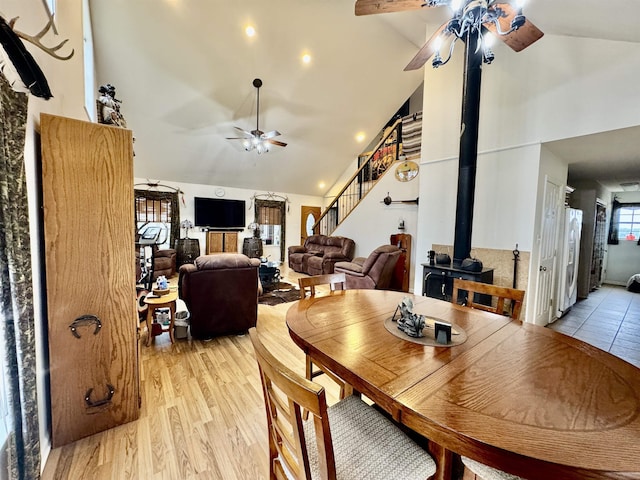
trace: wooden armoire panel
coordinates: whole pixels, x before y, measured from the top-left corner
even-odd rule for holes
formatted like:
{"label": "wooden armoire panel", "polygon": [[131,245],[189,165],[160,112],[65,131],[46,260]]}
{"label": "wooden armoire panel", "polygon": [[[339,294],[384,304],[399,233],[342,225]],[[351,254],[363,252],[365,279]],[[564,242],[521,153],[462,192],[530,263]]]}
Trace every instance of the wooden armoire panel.
{"label": "wooden armoire panel", "polygon": [[402,251],[399,257],[393,272],[390,288],[392,290],[407,292],[409,291],[410,270],[411,252],[411,235],[399,233],[390,235],[390,244],[398,246]]}
{"label": "wooden armoire panel", "polygon": [[139,415],[139,383],[135,281],[133,170],[132,134],[129,130],[60,117],[41,114],[42,181],[50,369],[52,424],[52,445],[56,447],[136,419]]}
{"label": "wooden armoire panel", "polygon": [[206,235],[206,254],[225,252],[230,253],[238,253],[238,232],[208,231]]}

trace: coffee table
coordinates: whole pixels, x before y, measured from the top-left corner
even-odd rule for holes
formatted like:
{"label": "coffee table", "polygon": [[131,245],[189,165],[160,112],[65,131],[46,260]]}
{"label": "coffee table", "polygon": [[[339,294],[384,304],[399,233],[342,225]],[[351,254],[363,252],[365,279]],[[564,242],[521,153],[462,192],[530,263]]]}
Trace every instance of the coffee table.
{"label": "coffee table", "polygon": [[280,271],[277,267],[279,266],[279,262],[262,262],[259,267],[259,276],[263,287],[269,287],[274,284],[278,283],[280,279]]}

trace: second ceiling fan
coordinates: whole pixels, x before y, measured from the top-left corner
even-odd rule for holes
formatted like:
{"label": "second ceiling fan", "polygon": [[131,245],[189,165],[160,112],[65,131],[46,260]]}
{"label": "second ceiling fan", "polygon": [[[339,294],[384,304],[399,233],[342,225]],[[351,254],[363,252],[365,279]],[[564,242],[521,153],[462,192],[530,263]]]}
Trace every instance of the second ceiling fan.
{"label": "second ceiling fan", "polygon": [[242,144],[246,151],[256,150],[258,154],[264,153],[269,151],[271,145],[286,147],[288,144],[274,139],[274,137],[282,135],[276,129],[268,132],[264,132],[259,129],[260,94],[260,88],[263,84],[261,79],[257,78],[253,80],[253,85],[257,91],[256,130],[247,131],[239,127],[233,127],[244,135],[241,137],[226,137],[227,139],[234,140],[242,140]]}
{"label": "second ceiling fan", "polygon": [[[443,42],[449,41],[464,37],[462,32],[471,32],[482,37],[487,31],[494,34],[515,51],[519,52],[542,37],[543,33],[522,14],[522,0],[385,0],[356,0],[355,7],[356,16],[373,14],[395,12],[421,9],[425,7],[449,6],[454,13],[452,18],[441,26],[429,39],[405,68],[405,70],[415,70],[420,68],[435,54],[433,66],[437,67],[447,62],[453,49],[453,41],[449,47],[449,57],[443,61],[440,52]],[[491,59],[484,61],[490,63]]]}

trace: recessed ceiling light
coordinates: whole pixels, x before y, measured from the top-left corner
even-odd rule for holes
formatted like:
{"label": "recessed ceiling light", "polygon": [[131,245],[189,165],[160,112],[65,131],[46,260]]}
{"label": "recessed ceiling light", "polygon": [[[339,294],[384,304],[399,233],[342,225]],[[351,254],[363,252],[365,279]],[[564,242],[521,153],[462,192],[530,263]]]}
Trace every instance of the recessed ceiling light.
{"label": "recessed ceiling light", "polygon": [[322,181],[318,183],[318,187],[321,189],[324,189],[326,185],[324,181],[323,183]]}
{"label": "recessed ceiling light", "polygon": [[355,138],[358,143],[362,143],[365,140],[366,136],[364,132],[358,132],[355,137]]}
{"label": "recessed ceiling light", "polygon": [[311,62],[311,55],[308,53],[304,53],[301,58],[303,63],[306,64],[310,64]]}
{"label": "recessed ceiling light", "polygon": [[254,27],[252,25],[248,25],[245,29],[245,33],[248,37],[252,37],[255,36],[256,32]]}

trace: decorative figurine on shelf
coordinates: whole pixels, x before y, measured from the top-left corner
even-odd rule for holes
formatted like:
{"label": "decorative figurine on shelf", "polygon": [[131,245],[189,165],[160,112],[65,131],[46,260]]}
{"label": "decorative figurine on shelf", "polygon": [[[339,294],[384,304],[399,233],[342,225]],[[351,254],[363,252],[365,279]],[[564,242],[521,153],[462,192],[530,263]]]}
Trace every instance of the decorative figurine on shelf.
{"label": "decorative figurine on shelf", "polygon": [[110,84],[99,86],[99,91],[100,95],[98,99],[99,104],[99,123],[107,124],[125,128],[127,128],[126,120],[120,111],[120,106],[121,100],[115,99],[115,87]]}
{"label": "decorative figurine on shelf", "polygon": [[185,238],[189,239],[189,230],[194,227],[194,225],[192,221],[188,220],[184,220],[180,223],[180,227],[183,229],[185,229]]}
{"label": "decorative figurine on shelf", "polygon": [[424,315],[417,314],[413,313],[413,303],[410,297],[405,297],[398,306],[394,315],[394,321],[396,321],[395,316],[399,309],[400,313],[400,317],[397,321],[398,325],[398,329],[402,331],[409,336],[417,338],[424,336],[422,332],[425,326],[425,319]]}

